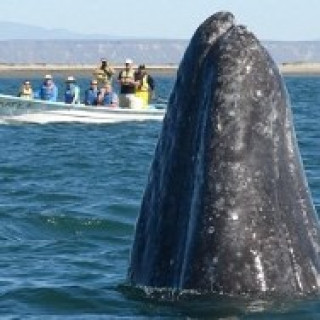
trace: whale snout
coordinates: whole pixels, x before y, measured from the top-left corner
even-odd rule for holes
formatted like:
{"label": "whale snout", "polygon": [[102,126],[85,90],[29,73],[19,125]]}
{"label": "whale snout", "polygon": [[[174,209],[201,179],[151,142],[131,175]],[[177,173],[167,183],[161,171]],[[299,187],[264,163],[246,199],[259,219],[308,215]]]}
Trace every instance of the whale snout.
{"label": "whale snout", "polygon": [[181,62],[177,75],[177,79],[172,92],[143,197],[132,250],[128,278],[133,285],[180,290],[195,290],[199,293],[218,293],[236,295],[303,295],[319,292],[320,263],[318,250],[320,237],[318,222],[305,175],[295,135],[288,94],[278,68],[272,58],[252,32],[242,25],[237,25],[233,15],[228,12],[219,12],[208,18],[195,32]]}

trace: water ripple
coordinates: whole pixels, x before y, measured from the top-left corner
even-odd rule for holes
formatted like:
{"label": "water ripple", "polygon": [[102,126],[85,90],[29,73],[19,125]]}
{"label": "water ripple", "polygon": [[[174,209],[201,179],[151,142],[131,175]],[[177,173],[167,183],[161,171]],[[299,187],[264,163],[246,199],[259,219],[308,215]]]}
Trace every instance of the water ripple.
{"label": "water ripple", "polygon": [[[133,232],[148,171],[161,125],[160,123],[147,122],[106,125],[62,124],[34,125],[0,125],[0,216],[2,220],[0,227],[0,309],[1,319],[103,319],[115,317],[145,319],[155,318],[168,319],[186,318],[237,319],[315,319],[320,318],[320,306],[318,301],[280,302],[276,306],[264,301],[223,301],[217,296],[215,300],[183,301],[176,303],[165,301],[156,303],[130,288],[124,287]],[[310,186],[318,212],[320,208],[320,133],[318,122],[320,115],[320,78],[291,77],[286,79],[292,101],[298,139]],[[168,95],[174,78],[158,78],[160,88]],[[12,90],[12,82],[20,79],[3,79],[2,84]],[[62,86],[62,78],[57,81]]]}

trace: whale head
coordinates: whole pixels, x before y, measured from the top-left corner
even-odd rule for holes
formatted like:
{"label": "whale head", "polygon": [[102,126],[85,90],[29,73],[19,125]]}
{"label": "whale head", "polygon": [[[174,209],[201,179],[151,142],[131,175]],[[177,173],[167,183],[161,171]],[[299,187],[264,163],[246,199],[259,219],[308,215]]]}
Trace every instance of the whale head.
{"label": "whale head", "polygon": [[263,294],[288,295],[301,295],[318,292],[320,284],[319,241],[319,226],[307,183],[295,137],[289,99],[283,80],[275,63],[261,43],[246,27],[236,24],[233,15],[227,12],[219,12],[208,18],[195,32],[181,62],[169,103],[147,182],[137,223],[128,276],[129,281],[134,285],[179,290],[194,290],[199,293],[217,293],[229,295],[259,295]]}

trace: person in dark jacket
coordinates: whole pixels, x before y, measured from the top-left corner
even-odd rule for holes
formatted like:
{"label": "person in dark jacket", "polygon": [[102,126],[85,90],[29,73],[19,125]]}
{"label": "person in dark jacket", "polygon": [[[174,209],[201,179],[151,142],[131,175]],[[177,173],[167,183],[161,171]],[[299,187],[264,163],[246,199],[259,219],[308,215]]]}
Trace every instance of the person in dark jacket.
{"label": "person in dark jacket", "polygon": [[69,76],[66,80],[65,99],[65,103],[68,104],[79,104],[80,102],[80,87],[76,84],[76,80],[73,76]]}
{"label": "person in dark jacket", "polygon": [[97,102],[99,92],[98,87],[98,81],[94,79],[95,80],[92,80],[90,84],[90,88],[85,91],[85,95],[84,104],[87,105],[97,105],[98,101]]}

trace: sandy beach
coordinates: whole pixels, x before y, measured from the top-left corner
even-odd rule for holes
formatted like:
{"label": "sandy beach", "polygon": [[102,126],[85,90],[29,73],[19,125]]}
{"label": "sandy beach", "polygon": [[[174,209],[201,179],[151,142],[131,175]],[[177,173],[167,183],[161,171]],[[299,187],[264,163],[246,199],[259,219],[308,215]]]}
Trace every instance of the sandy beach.
{"label": "sandy beach", "polygon": [[[94,70],[98,67],[98,65],[86,64],[48,64],[42,63],[28,64],[0,63],[0,76],[7,76],[28,75],[33,74],[35,75],[48,73],[59,74],[72,74],[91,75]],[[287,75],[320,75],[320,63],[295,62],[297,63],[284,63],[279,65],[279,68],[282,74]],[[177,72],[178,65],[170,64],[163,65],[148,65],[147,68],[151,74],[171,74]],[[113,65],[114,69],[118,71],[124,67],[121,65]]]}
{"label": "sandy beach", "polygon": [[281,72],[285,75],[296,75],[294,74],[301,75],[303,74],[308,75],[320,75],[320,63],[297,62],[295,63],[284,63],[279,66]]}
{"label": "sandy beach", "polygon": [[[48,64],[42,63],[28,64],[0,63],[0,76],[7,76],[14,75],[12,76],[24,75],[41,75],[47,73],[67,75],[69,74],[78,75],[85,75],[89,76],[92,75],[93,71],[98,68],[98,65],[90,64]],[[148,71],[152,74],[171,74],[177,71],[178,66],[173,64],[167,64],[165,65],[154,65],[146,66]],[[116,72],[117,72],[123,69],[123,65],[112,65]],[[134,67],[135,68],[139,67],[136,64]]]}

